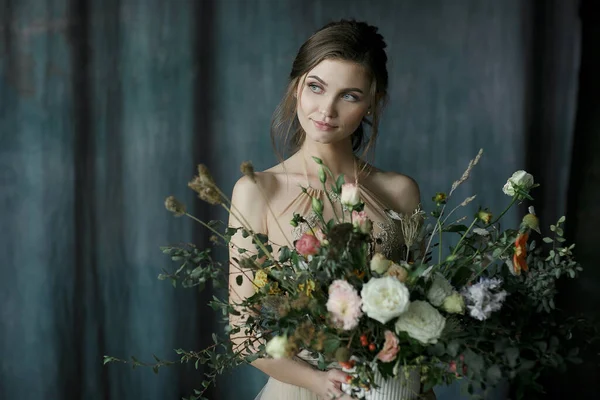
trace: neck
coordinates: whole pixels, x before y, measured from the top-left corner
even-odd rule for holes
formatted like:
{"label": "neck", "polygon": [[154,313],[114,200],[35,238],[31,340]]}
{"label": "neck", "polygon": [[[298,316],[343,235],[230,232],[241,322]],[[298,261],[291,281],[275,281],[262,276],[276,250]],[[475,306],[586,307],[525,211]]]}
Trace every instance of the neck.
{"label": "neck", "polygon": [[356,158],[352,150],[352,143],[350,138],[333,144],[324,144],[311,141],[305,140],[298,154],[306,160],[306,165],[308,176],[316,176],[319,168],[311,157],[316,157],[322,160],[324,165],[328,167],[335,177],[343,174],[348,182],[354,179],[355,173],[355,164]]}

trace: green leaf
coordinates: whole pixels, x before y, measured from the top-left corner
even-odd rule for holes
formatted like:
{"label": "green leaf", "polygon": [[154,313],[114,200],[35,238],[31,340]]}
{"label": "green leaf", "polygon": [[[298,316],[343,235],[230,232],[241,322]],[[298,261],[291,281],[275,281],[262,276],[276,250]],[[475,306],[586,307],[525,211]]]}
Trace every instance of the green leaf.
{"label": "green leaf", "polygon": [[438,341],[431,349],[432,354],[436,356],[440,357],[445,354],[446,350],[444,345],[443,343]]}
{"label": "green leaf", "polygon": [[468,227],[464,225],[451,225],[443,228],[443,231],[446,232],[463,232],[467,231]]}
{"label": "green leaf", "polygon": [[509,365],[511,368],[515,368],[517,363],[517,359],[519,358],[519,353],[520,355],[519,349],[514,347],[509,347],[511,348],[507,348],[505,352],[505,356]]}
{"label": "green leaf", "polygon": [[548,237],[544,237],[542,240],[546,243],[552,243],[553,241],[554,240]]}
{"label": "green leaf", "polygon": [[558,224],[561,224],[565,222],[565,216],[561,216],[558,221]]}
{"label": "green leaf", "polygon": [[470,371],[477,375],[481,373],[484,366],[484,360],[482,356],[476,353],[469,349],[465,353],[465,362],[468,366]]}
{"label": "green leaf", "polygon": [[488,381],[493,385],[497,384],[500,380],[502,377],[502,372],[499,366],[497,365],[492,365],[489,369],[488,367],[487,373],[486,373]]}
{"label": "green leaf", "polygon": [[318,361],[318,368],[321,370],[325,370],[327,364],[322,354],[319,354]]}
{"label": "green leaf", "polygon": [[252,363],[253,362],[259,358],[259,354],[257,353],[253,354],[251,354],[245,357],[245,361],[248,363]]}
{"label": "green leaf", "polygon": [[291,252],[288,246],[285,246],[281,248],[279,254],[279,262],[284,262],[288,260],[290,258]]}
{"label": "green leaf", "polygon": [[535,366],[536,362],[531,360],[524,360],[522,359],[519,365],[519,370],[522,371],[530,370]]}
{"label": "green leaf", "polygon": [[326,339],[325,340],[323,346],[325,352],[328,353],[333,354],[337,349],[340,345],[340,343],[339,338],[332,336],[331,336]]}
{"label": "green leaf", "polygon": [[542,353],[545,353],[547,349],[547,343],[543,341],[538,341],[540,342],[536,342],[535,344],[539,349]]}
{"label": "green leaf", "polygon": [[579,348],[575,347],[570,350],[568,354],[568,357],[574,357],[578,355],[579,353]]}
{"label": "green leaf", "polygon": [[457,341],[453,340],[447,346],[446,350],[449,355],[453,357],[456,357],[458,353],[458,351],[460,347],[459,343]]}
{"label": "green leaf", "polygon": [[341,188],[344,183],[345,183],[345,179],[343,174],[339,176],[338,177],[336,181],[336,189],[338,190],[337,194],[340,194],[341,192]]}

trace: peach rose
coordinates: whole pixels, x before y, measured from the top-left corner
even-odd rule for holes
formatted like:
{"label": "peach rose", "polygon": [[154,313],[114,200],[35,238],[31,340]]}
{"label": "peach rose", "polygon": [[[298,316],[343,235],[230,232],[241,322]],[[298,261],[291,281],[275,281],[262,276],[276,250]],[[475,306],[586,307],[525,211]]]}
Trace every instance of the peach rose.
{"label": "peach rose", "polygon": [[383,362],[389,362],[393,361],[396,357],[399,350],[399,340],[393,332],[386,330],[385,333],[385,342],[382,350],[377,354],[377,358],[378,358]]}

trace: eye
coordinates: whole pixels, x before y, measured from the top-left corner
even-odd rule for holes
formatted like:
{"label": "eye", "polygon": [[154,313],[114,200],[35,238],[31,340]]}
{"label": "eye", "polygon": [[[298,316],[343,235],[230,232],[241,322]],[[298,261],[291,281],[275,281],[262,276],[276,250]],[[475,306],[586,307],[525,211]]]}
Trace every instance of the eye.
{"label": "eye", "polygon": [[346,100],[354,102],[359,101],[359,98],[355,95],[347,93],[342,97]]}
{"label": "eye", "polygon": [[307,85],[310,89],[312,91],[315,93],[320,93],[322,92],[322,88],[319,86],[313,83],[308,83]]}

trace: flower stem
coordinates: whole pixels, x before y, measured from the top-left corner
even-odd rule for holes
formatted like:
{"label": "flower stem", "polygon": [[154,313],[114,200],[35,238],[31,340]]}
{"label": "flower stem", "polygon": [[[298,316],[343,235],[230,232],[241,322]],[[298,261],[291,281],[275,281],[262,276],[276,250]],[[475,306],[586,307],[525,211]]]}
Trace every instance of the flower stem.
{"label": "flower stem", "polygon": [[452,253],[452,255],[455,255],[464,239],[473,227],[477,221],[477,218],[474,218],[473,222],[470,225],[467,230],[461,237],[457,245]]}
{"label": "flower stem", "polygon": [[499,216],[492,222],[488,225],[492,225],[499,221],[513,205],[514,205],[518,198],[518,196],[513,196],[513,198],[511,202]]}
{"label": "flower stem", "polygon": [[442,260],[442,254],[443,248],[442,250],[443,236],[442,227],[440,221],[440,219],[438,219],[437,222],[438,227],[439,239],[438,264],[441,264]]}
{"label": "flower stem", "polygon": [[222,234],[217,231],[212,227],[203,221],[190,214],[186,212],[185,215],[190,218],[199,223],[208,229],[227,243],[228,241]]}

